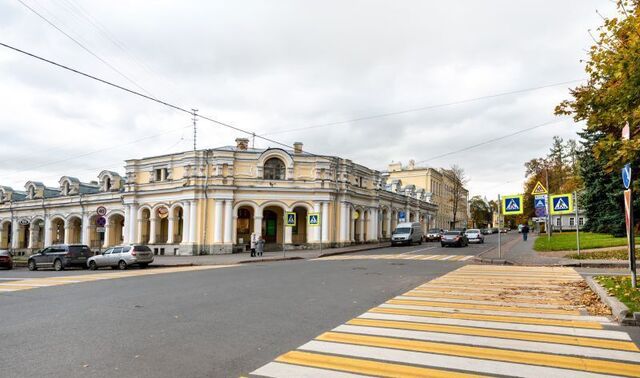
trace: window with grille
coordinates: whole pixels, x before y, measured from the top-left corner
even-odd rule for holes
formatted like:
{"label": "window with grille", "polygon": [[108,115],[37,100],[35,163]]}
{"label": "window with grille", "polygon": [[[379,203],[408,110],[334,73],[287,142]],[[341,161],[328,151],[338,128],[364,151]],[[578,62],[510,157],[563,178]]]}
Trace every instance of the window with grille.
{"label": "window with grille", "polygon": [[271,158],[266,161],[264,165],[264,179],[271,180],[285,180],[285,164],[280,159],[276,158]]}

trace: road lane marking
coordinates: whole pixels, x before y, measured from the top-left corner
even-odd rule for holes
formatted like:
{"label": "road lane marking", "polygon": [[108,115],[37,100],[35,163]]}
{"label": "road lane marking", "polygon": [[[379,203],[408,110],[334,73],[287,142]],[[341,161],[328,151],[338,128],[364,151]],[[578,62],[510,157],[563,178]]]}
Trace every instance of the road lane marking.
{"label": "road lane marking", "polygon": [[467,344],[490,347],[556,354],[573,355],[577,354],[597,358],[621,360],[640,363],[640,353],[625,351],[604,349],[577,345],[566,345],[555,343],[536,341],[529,341],[514,339],[503,339],[496,337],[495,333],[487,333],[494,337],[473,336],[468,334],[454,334],[396,329],[348,325],[337,326],[333,331],[337,332],[378,336],[385,336],[399,338],[444,342],[444,343]]}
{"label": "road lane marking", "polygon": [[[478,304],[456,303],[446,303],[415,300],[393,299],[385,302],[391,304],[400,304],[421,306],[440,307],[455,308],[464,309],[485,310],[505,311],[512,312],[523,312],[528,313],[532,311],[527,308],[508,306],[502,306],[490,304]],[[550,309],[544,309],[540,308],[535,310],[535,314],[549,314],[572,315],[580,316],[580,312],[576,310]]]}

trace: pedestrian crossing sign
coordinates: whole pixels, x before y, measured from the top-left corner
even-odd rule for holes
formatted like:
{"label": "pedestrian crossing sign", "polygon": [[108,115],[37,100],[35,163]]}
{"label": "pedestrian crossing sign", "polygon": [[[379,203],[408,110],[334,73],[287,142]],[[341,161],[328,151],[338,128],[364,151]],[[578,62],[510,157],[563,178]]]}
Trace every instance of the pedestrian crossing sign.
{"label": "pedestrian crossing sign", "polygon": [[514,215],[523,213],[523,195],[506,195],[502,197],[502,211],[503,215]]}
{"label": "pedestrian crossing sign", "polygon": [[531,193],[532,195],[547,194],[548,192],[547,190],[540,181],[538,181],[535,186],[532,192]]}
{"label": "pedestrian crossing sign", "polygon": [[307,219],[308,217],[308,225],[311,226],[319,226],[320,224],[320,214],[318,213],[309,213]]}
{"label": "pedestrian crossing sign", "polygon": [[565,214],[574,212],[572,194],[560,194],[558,195],[554,195],[550,196],[551,204],[551,214]]}
{"label": "pedestrian crossing sign", "polygon": [[286,215],[286,226],[289,227],[293,227],[297,225],[297,214],[294,212],[287,212]]}

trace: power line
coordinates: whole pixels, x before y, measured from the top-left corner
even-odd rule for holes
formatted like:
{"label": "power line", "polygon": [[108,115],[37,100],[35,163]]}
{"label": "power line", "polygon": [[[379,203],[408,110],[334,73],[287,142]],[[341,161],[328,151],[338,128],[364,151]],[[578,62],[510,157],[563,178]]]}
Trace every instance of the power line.
{"label": "power line", "polygon": [[416,164],[424,163],[433,160],[437,159],[462,152],[485,145],[517,135],[545,126],[552,124],[558,123],[567,119],[566,117],[561,119],[557,119],[553,121],[550,121],[530,127],[511,133],[495,138],[489,139],[479,143],[465,147],[461,149],[434,156],[430,158],[416,162]]}
{"label": "power line", "polygon": [[374,119],[428,110],[474,102],[494,98],[533,91],[579,82],[585,79],[577,79],[573,80],[516,90],[466,99],[445,103],[431,105],[403,110],[366,116],[340,121],[297,128],[288,129],[262,134],[265,135],[271,135],[308,130],[310,129],[321,128]]}
{"label": "power line", "polygon": [[[132,94],[168,107],[193,116],[194,112],[185,108],[170,103],[125,87],[95,76],[56,62],[4,43],[0,41],[0,46],[2,46],[20,53],[69,71],[91,79]],[[196,114],[197,117],[248,135],[254,136],[265,141],[273,143],[286,148],[293,149],[294,147],[276,140],[259,135],[255,133],[230,124],[215,119],[211,117],[200,114]],[[324,158],[324,156],[306,152],[306,155]]]}
{"label": "power line", "polygon": [[146,89],[138,84],[132,79],[118,69],[107,61],[95,53],[75,38],[73,37],[55,24],[33,8],[27,4],[22,0],[16,0],[29,10],[72,41],[84,50],[99,60],[132,84],[148,94],[150,94]]}

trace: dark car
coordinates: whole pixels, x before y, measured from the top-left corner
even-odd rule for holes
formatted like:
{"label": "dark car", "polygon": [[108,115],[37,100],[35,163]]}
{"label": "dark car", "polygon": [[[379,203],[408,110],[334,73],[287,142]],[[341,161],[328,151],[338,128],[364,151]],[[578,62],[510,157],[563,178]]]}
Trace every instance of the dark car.
{"label": "dark car", "polygon": [[448,231],[442,236],[441,241],[441,247],[450,246],[464,247],[468,246],[469,242],[467,237],[463,231],[459,231]]}
{"label": "dark car", "polygon": [[87,259],[93,255],[93,254],[89,247],[85,245],[76,244],[68,245],[62,244],[64,245],[53,245],[29,257],[28,262],[28,270],[36,270],[40,268],[52,268],[57,271],[70,267],[86,268]]}
{"label": "dark car", "polygon": [[10,252],[5,250],[0,250],[0,267],[2,267],[8,269],[13,269],[13,263],[12,256]]}

